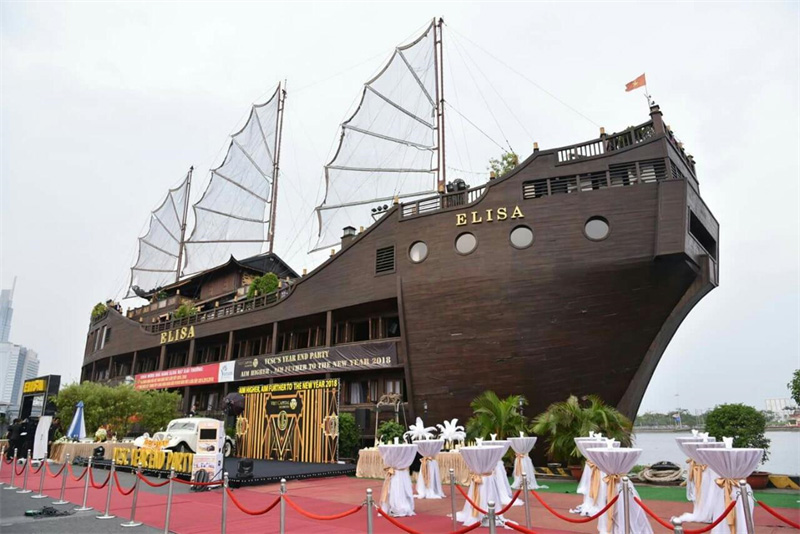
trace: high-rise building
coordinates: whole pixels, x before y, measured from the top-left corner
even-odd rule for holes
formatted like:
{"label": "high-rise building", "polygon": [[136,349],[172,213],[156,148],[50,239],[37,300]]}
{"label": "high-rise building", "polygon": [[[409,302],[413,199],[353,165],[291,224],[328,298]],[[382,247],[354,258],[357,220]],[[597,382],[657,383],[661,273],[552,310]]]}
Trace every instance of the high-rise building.
{"label": "high-rise building", "polygon": [[11,417],[16,416],[19,410],[22,393],[22,386],[24,381],[37,377],[39,370],[39,361],[36,352],[23,346],[7,343],[0,343],[0,377],[4,377],[0,382],[0,411],[4,411]]}
{"label": "high-rise building", "polygon": [[6,289],[0,290],[0,343],[8,342],[10,338],[10,332],[13,313],[12,303],[15,285],[16,285],[16,277],[10,290]]}

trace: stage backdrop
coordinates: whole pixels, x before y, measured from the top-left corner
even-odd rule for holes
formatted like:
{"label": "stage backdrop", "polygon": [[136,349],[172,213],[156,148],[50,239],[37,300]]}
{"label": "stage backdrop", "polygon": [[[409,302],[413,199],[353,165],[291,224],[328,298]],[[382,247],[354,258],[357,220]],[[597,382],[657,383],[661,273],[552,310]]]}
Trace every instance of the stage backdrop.
{"label": "stage backdrop", "polygon": [[237,456],[250,458],[324,463],[337,461],[338,432],[339,379],[333,378],[246,386],[242,386],[237,390],[245,397],[245,410],[237,420]]}

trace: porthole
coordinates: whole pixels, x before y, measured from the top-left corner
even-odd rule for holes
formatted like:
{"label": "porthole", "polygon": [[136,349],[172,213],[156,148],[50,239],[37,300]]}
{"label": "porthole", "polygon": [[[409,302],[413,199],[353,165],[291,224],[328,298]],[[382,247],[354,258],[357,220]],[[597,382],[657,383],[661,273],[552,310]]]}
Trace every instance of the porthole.
{"label": "porthole", "polygon": [[534,238],[533,231],[527,226],[522,225],[514,228],[509,235],[511,245],[515,248],[520,249],[526,248],[532,245]]}
{"label": "porthole", "polygon": [[413,243],[409,249],[409,259],[414,263],[419,263],[423,261],[427,258],[428,252],[428,248],[425,242],[419,241]]}
{"label": "porthole", "polygon": [[457,252],[461,254],[466,255],[472,253],[476,249],[477,245],[477,239],[472,233],[466,232],[461,234],[456,238],[455,245]]}
{"label": "porthole", "polygon": [[606,239],[610,232],[610,227],[608,222],[604,217],[596,216],[588,219],[584,227],[584,233],[587,238],[594,241],[600,241]]}

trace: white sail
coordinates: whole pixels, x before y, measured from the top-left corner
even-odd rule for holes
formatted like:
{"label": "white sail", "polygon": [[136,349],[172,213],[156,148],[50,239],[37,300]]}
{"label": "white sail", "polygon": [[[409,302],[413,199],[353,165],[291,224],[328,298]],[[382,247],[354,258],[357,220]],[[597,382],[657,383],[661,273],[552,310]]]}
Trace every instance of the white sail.
{"label": "white sail", "polygon": [[409,44],[397,48],[384,68],[364,86],[360,103],[351,117],[342,124],[339,146],[332,160],[325,167],[326,195],[321,205],[316,208],[320,229],[314,251],[339,244],[343,226],[368,227],[373,221],[370,209],[378,205],[391,204],[394,198],[409,199],[434,193],[437,188],[437,164],[438,160],[436,103],[438,96],[435,44],[435,26],[432,22],[420,37]]}
{"label": "white sail", "polygon": [[270,238],[270,211],[273,201],[273,188],[276,152],[279,148],[279,111],[283,101],[280,85],[267,103],[253,106],[247,122],[241,130],[233,135],[224,162],[212,171],[208,186],[200,200],[194,205],[195,225],[190,237],[186,242],[186,263],[183,274],[192,274],[224,263],[231,256],[241,259],[262,253]]}
{"label": "white sail", "polygon": [[191,169],[183,181],[176,189],[170,189],[164,201],[151,213],[149,227],[145,235],[139,238],[139,247],[137,259],[131,270],[130,286],[132,293],[134,286],[146,292],[177,281],[178,263],[181,252],[182,226],[185,216],[191,177]]}

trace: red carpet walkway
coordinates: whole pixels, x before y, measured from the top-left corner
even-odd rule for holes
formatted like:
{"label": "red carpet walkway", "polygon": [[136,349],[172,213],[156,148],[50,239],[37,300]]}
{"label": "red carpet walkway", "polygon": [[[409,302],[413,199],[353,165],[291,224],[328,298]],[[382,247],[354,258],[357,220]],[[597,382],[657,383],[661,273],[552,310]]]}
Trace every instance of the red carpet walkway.
{"label": "red carpet walkway", "polygon": [[[376,497],[380,495],[381,481],[340,477],[323,479],[296,481],[288,483],[288,494],[296,504],[306,511],[319,515],[330,515],[346,511],[364,501],[367,488],[372,488]],[[221,525],[222,493],[220,489],[199,493],[189,492],[187,486],[175,483],[170,529],[180,534],[219,533]],[[332,521],[316,521],[302,516],[287,505],[287,533],[345,534],[366,532],[366,514],[364,510],[345,518]],[[416,502],[417,516],[399,519],[405,525],[422,533],[446,533],[451,531],[450,498],[440,500],[422,500]],[[241,512],[228,498],[227,531],[231,533],[246,532],[278,532],[278,506],[264,516],[251,516]],[[154,489],[141,483],[136,518],[155,528],[163,528],[166,505],[166,488]],[[574,525],[554,517],[537,503],[532,503],[533,529],[540,534],[596,533],[596,522]],[[278,496],[278,485],[233,490],[241,505],[254,510],[263,509]],[[796,531],[784,525],[758,507],[755,514],[757,534],[789,534]],[[132,496],[123,496],[114,488],[110,511],[123,522],[129,518]],[[654,501],[647,504],[664,519],[690,509],[688,503]],[[564,514],[578,502],[576,495],[549,493],[544,496],[552,507]],[[45,493],[54,499],[31,500],[31,507],[40,507],[56,499],[60,490],[61,480],[45,476]],[[78,504],[82,501],[83,483],[68,479],[65,499]],[[107,491],[89,488],[88,505],[101,512],[105,505]],[[375,533],[397,534],[403,532],[383,518],[374,515]],[[505,517],[524,524],[524,508],[515,506]],[[795,521],[800,521],[800,509],[779,509],[780,513]],[[4,464],[0,473],[0,482],[7,484],[10,479],[11,465]],[[132,487],[133,476],[120,472],[120,481],[125,489]],[[39,475],[30,475],[28,489],[38,490]],[[104,480],[108,471],[95,470],[95,480],[98,484]],[[654,532],[664,534],[671,532],[654,523]],[[458,508],[463,505],[463,498],[457,495]],[[83,468],[75,467],[75,474],[82,474]],[[19,476],[14,484],[20,486],[23,478]],[[689,528],[697,528],[703,525],[691,524]],[[479,534],[488,530],[478,529]]]}

